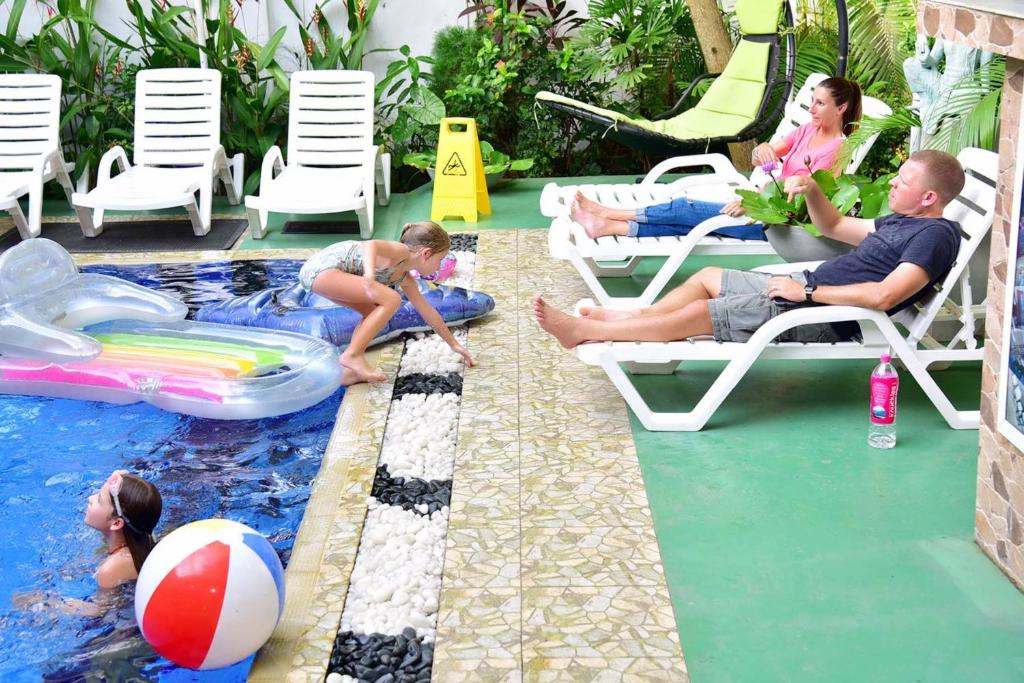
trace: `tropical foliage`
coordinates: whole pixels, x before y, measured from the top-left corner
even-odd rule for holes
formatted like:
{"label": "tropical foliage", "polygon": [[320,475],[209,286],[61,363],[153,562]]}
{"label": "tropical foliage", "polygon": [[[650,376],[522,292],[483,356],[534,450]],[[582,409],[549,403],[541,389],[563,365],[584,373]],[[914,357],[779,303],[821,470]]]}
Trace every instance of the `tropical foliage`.
{"label": "tropical foliage", "polygon": [[[687,0],[590,0],[586,19],[561,0],[489,0],[469,3],[459,16],[470,18],[469,26],[452,26],[437,32],[431,56],[415,55],[406,45],[392,51],[395,57],[377,84],[377,140],[399,158],[417,159],[436,145],[437,125],[443,116],[473,116],[483,138],[499,141],[510,159],[532,159],[537,176],[635,172],[652,160],[605,139],[576,120],[536,109],[533,96],[542,89],[647,117],[668,109],[705,66]],[[264,43],[253,40],[233,0],[204,0],[207,38],[200,44],[189,6],[164,0],[124,0],[133,37],[120,40],[95,19],[98,0],[0,0],[8,15],[0,37],[0,69],[57,73],[65,84],[63,135],[67,158],[77,161],[79,172],[91,167],[111,144],[130,145],[134,95],[133,73],[139,68],[198,65],[201,55],[223,74],[224,146],[258,160],[271,145],[284,143],[289,79],[278,56],[287,29],[278,27]],[[913,52],[917,0],[848,0],[850,50],[847,75],[861,83],[865,93],[885,100],[897,113],[882,121],[867,121],[848,143],[852,147],[874,132],[881,135],[860,170],[870,176],[891,172],[907,156],[907,130],[919,123],[903,73],[903,63]],[[379,0],[322,0],[310,12],[294,0],[284,2],[298,22],[300,69],[362,68]],[[946,116],[930,144],[954,152],[967,145],[994,147],[998,134],[998,111],[1005,63],[998,58],[956,84],[945,104]],[[796,80],[801,83],[810,72],[834,73],[837,59],[837,19],[832,1],[798,0]],[[18,29],[25,11],[46,14],[35,36],[19,38]],[[405,169],[395,186],[419,179],[412,166]],[[250,164],[247,191],[257,186],[256,164]],[[344,9],[332,23],[325,15],[341,1]]]}
{"label": "tropical foliage", "polygon": [[12,0],[6,27],[0,41],[0,69],[11,71],[31,71],[56,74],[62,79],[64,96],[61,124],[65,158],[76,161],[76,174],[80,175],[95,167],[99,159],[110,145],[130,141],[133,122],[133,67],[127,67],[123,55],[133,47],[106,31],[95,19],[97,0],[63,0],[54,7],[48,4],[36,5],[46,16],[39,31],[22,44],[17,41],[18,28],[27,4],[25,0]]}
{"label": "tropical foliage", "polygon": [[[842,215],[852,215],[862,218],[871,219],[889,213],[888,200],[889,182],[893,175],[886,175],[873,180],[862,176],[841,175],[836,179],[829,170],[818,170],[811,175],[830,201]],[[766,225],[781,224],[799,226],[812,235],[820,238],[821,232],[811,223],[805,197],[800,193],[790,200],[778,182],[771,182],[760,192],[749,190],[736,190],[741,199],[741,204],[749,217]]]}

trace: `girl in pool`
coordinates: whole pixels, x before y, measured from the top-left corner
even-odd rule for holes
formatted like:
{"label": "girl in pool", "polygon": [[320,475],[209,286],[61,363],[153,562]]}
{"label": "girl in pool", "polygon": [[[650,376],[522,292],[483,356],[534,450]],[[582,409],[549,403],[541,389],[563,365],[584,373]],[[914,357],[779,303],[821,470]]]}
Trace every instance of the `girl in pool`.
{"label": "girl in pool", "polygon": [[348,346],[339,358],[343,367],[343,384],[384,381],[385,377],[378,369],[371,367],[365,357],[367,345],[383,328],[401,305],[400,289],[432,329],[457,353],[462,356],[469,367],[475,365],[472,356],[454,337],[436,310],[424,299],[414,279],[407,276],[409,269],[425,274],[435,273],[450,248],[450,237],[437,223],[426,221],[406,224],[398,242],[378,240],[340,242],[323,249],[308,260],[300,270],[299,281],[304,288],[360,313],[363,319],[355,328]]}
{"label": "girl in pool", "polygon": [[87,525],[101,532],[106,540],[107,555],[96,571],[96,579],[100,589],[111,589],[124,582],[136,580],[143,563],[155,544],[152,533],[160,517],[162,506],[161,496],[154,485],[123,470],[119,470],[112,473],[104,485],[89,497],[84,520]]}
{"label": "girl in pool", "polygon": [[[753,150],[752,161],[757,166],[781,163],[780,181],[796,175],[808,175],[819,169],[831,170],[837,176],[843,171],[837,166],[837,155],[846,135],[852,133],[861,117],[861,92],[857,83],[841,77],[832,77],[821,82],[814,90],[810,111],[811,121],[798,128],[777,143],[761,143]],[[676,198],[669,202],[635,209],[626,209],[606,207],[585,197],[578,191],[572,206],[572,216],[592,239],[610,235],[645,237],[656,236],[684,235],[703,221],[721,214],[737,217],[744,214],[739,199],[726,203],[702,201],[685,197]],[[765,239],[762,225],[745,225],[722,228],[716,234],[745,239]]]}
{"label": "girl in pool", "polygon": [[152,532],[160,517],[162,506],[161,496],[154,485],[123,470],[113,472],[99,490],[89,496],[84,519],[86,525],[102,532],[106,543],[106,556],[94,574],[100,591],[90,600],[67,597],[48,591],[34,591],[12,594],[12,604],[34,612],[50,609],[81,616],[99,616],[116,603],[116,587],[124,583],[136,580],[143,564],[155,544]]}

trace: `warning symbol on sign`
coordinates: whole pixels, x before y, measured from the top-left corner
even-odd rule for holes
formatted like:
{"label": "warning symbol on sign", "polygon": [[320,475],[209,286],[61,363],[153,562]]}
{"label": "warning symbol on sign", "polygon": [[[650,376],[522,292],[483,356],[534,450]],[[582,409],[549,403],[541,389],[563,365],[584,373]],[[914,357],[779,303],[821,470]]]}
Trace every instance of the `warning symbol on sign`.
{"label": "warning symbol on sign", "polygon": [[467,173],[462,161],[457,152],[454,152],[446,164],[442,172],[443,175],[450,176],[465,176]]}

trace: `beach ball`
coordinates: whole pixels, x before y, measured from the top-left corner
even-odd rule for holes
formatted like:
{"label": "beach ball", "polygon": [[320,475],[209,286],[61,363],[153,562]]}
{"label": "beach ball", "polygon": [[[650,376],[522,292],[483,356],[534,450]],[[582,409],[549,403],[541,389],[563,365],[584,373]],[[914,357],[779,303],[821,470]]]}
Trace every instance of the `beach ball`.
{"label": "beach ball", "polygon": [[284,603],[284,579],[282,566],[272,546],[263,536],[244,524],[222,519],[210,519],[190,523],[175,530],[158,543],[143,565],[135,589],[135,611],[138,624],[145,639],[158,653],[179,665],[193,669],[213,669],[231,665],[254,653],[270,636],[282,614]]}

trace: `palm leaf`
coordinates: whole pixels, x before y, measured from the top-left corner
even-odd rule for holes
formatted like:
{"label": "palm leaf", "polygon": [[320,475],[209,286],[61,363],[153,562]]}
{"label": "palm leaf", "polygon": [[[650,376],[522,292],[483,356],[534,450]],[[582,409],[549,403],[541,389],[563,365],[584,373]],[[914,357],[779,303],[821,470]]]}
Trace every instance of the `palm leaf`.
{"label": "palm leaf", "polygon": [[999,107],[1005,70],[1005,60],[998,58],[979,68],[973,73],[954,84],[948,93],[946,100],[940,104],[944,113],[938,132],[928,140],[928,147],[944,150],[954,155],[966,147],[972,146],[995,150],[999,126]]}

